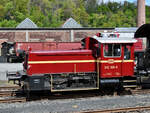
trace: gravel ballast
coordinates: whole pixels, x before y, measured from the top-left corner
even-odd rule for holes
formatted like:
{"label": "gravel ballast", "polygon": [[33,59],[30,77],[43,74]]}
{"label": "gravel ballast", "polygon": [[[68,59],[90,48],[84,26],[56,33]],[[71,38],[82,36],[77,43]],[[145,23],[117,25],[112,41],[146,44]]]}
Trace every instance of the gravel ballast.
{"label": "gravel ballast", "polygon": [[81,98],[75,99],[65,99],[47,100],[35,101],[23,103],[12,103],[10,104],[6,103],[0,104],[0,113],[44,113],[57,112],[61,113],[72,112],[76,112],[92,110],[103,109],[119,108],[126,107],[145,106],[149,106],[150,104],[150,94],[145,94],[147,95],[135,95],[133,96],[129,95],[125,96],[116,96],[108,97],[110,96],[100,97]]}

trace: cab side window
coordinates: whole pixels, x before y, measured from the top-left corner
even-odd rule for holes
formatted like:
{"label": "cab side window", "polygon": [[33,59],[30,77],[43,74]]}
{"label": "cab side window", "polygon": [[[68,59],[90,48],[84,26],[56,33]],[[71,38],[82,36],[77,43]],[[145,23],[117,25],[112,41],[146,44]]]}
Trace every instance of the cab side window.
{"label": "cab side window", "polygon": [[97,43],[93,45],[93,47],[94,55],[97,57],[101,56],[100,55],[100,49],[101,51],[100,47],[101,47],[100,43]]}
{"label": "cab side window", "polygon": [[115,44],[113,48],[113,53],[114,51],[113,55],[116,56],[121,56],[121,51],[120,44]]}
{"label": "cab side window", "polygon": [[131,56],[131,46],[125,45],[124,48],[124,60],[129,60]]}

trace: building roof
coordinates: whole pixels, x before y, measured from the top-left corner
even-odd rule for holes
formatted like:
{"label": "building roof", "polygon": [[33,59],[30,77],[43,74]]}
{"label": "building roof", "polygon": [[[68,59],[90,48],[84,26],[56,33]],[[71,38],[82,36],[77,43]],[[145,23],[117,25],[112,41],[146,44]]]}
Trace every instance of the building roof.
{"label": "building roof", "polygon": [[38,28],[36,24],[28,18],[27,18],[21,22],[16,28]]}
{"label": "building roof", "polygon": [[115,28],[115,32],[116,31],[120,33],[135,33],[138,28],[136,27],[124,27],[120,28]]}
{"label": "building roof", "polygon": [[82,28],[82,26],[76,22],[73,18],[69,18],[62,26],[62,28]]}

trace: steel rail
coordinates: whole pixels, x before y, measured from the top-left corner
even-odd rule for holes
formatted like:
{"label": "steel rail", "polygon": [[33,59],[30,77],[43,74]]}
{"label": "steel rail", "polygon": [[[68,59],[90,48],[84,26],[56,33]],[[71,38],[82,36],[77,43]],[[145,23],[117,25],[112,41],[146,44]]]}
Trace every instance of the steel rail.
{"label": "steel rail", "polygon": [[26,102],[26,98],[22,97],[20,98],[8,98],[0,99],[0,103],[7,103],[20,102]]}
{"label": "steel rail", "polygon": [[10,91],[12,90],[8,91],[0,91],[0,97],[13,96],[18,95],[16,94],[21,94],[23,92],[20,90],[21,91],[15,90]]}
{"label": "steel rail", "polygon": [[8,96],[12,96],[16,94],[15,93],[14,91],[0,91],[0,97]]}
{"label": "steel rail", "polygon": [[96,110],[90,111],[80,112],[83,113],[114,113],[118,112],[116,113],[121,112],[129,112],[133,111],[131,112],[135,111],[148,110],[150,110],[150,106],[141,106],[137,107],[132,107],[122,108],[110,109],[106,110],[108,109],[102,110]]}
{"label": "steel rail", "polygon": [[7,89],[8,90],[13,89],[17,90],[15,89],[20,89],[20,87],[18,86],[2,86],[4,87],[0,86],[0,90],[6,90]]}

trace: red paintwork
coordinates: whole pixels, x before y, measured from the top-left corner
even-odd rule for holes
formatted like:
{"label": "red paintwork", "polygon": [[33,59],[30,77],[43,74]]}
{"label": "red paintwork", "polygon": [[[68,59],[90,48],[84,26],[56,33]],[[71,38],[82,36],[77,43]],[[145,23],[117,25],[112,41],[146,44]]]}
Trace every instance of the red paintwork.
{"label": "red paintwork", "polygon": [[[60,50],[56,51],[31,51],[30,54],[36,54],[38,56],[50,55],[51,56],[58,55],[62,56],[67,55],[87,55],[92,54],[92,51],[90,50],[67,50],[63,51],[65,50],[61,51]],[[32,60],[34,60],[33,58]]]}
{"label": "red paintwork", "polygon": [[[86,62],[82,63],[44,63],[38,64],[40,63],[34,64],[30,64],[28,65],[28,69],[27,71],[28,75],[36,74],[53,73],[65,73],[88,72],[95,72],[96,67],[95,69],[96,64],[95,62],[89,63],[90,62]],[[92,55],[92,51],[90,50],[73,50],[71,51],[55,51],[39,52],[30,52],[29,55],[28,59],[29,63],[31,61],[71,61],[69,60],[73,61],[80,60],[78,61],[89,60],[94,60],[93,56]]]}
{"label": "red paintwork", "polygon": [[141,38],[137,39],[136,38],[137,42],[134,44],[135,48],[135,52],[141,52],[145,50],[146,46],[145,44],[144,46],[143,39],[139,39]]}
{"label": "red paintwork", "polygon": [[[104,57],[104,51],[103,44],[97,44],[99,43],[95,40],[89,37],[84,40],[85,42],[85,49],[80,50],[76,50],[56,51],[33,51],[29,52],[28,61],[28,66],[27,73],[30,77],[31,76],[35,74],[56,73],[65,73],[88,72],[95,72],[99,73],[100,78],[115,78],[127,76],[133,76],[134,66],[134,46],[131,42],[131,44],[120,44],[122,45],[121,49],[122,52],[120,57]],[[124,47],[123,45],[127,45],[131,46],[131,52],[130,50],[131,55],[130,59],[125,61],[124,60]],[[100,55],[96,55],[98,46],[101,46]],[[34,64],[30,62],[32,62],[37,62]],[[72,62],[67,62],[65,61],[70,61]],[[79,62],[74,62],[74,61],[78,61]],[[89,61],[94,61],[92,62],[88,62]],[[83,61],[87,61],[87,62],[83,62]],[[63,63],[61,62],[64,61]]]}
{"label": "red paintwork", "polygon": [[[122,64],[122,76],[133,76],[134,74],[134,62],[124,62]],[[131,48],[131,56],[130,60],[133,60],[134,61],[134,44],[129,44],[129,45]],[[124,50],[123,53],[121,54],[124,54]],[[128,45],[127,43],[126,45]],[[124,48],[123,47],[123,49],[124,49]]]}
{"label": "red paintwork", "polygon": [[18,52],[16,51],[21,50],[27,51],[30,47],[32,49],[30,50],[37,51],[44,51],[48,50],[46,51],[51,50],[71,50],[78,49],[82,48],[81,43],[77,42],[16,42],[15,45],[15,50],[18,57]]}
{"label": "red paintwork", "polygon": [[121,77],[122,76],[121,71],[121,63],[113,63],[113,61],[117,60],[121,60],[121,57],[118,58],[117,56],[117,58],[113,57],[114,58],[110,57],[104,57],[104,51],[103,53],[104,49],[102,44],[101,46],[102,50],[101,51],[101,56],[103,56],[99,59],[103,61],[108,61],[108,63],[99,63],[100,67],[100,74],[101,78],[106,78],[117,77]]}
{"label": "red paintwork", "polygon": [[[124,47],[122,46],[121,50],[122,52],[120,57],[104,57],[104,53],[103,50],[104,52],[103,43],[101,46],[102,49],[101,54],[102,57],[100,58],[99,59],[103,61],[108,61],[108,63],[99,63],[100,77],[103,78],[121,77],[126,76],[133,76],[134,74],[134,62],[126,62],[122,61],[124,60]],[[134,45],[132,44],[130,44],[131,48],[131,56],[130,60],[134,60]],[[121,61],[119,62],[114,62],[116,61]],[[127,45],[129,44],[125,44],[123,45]]]}

